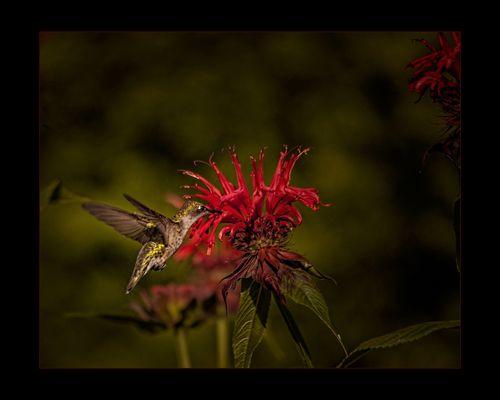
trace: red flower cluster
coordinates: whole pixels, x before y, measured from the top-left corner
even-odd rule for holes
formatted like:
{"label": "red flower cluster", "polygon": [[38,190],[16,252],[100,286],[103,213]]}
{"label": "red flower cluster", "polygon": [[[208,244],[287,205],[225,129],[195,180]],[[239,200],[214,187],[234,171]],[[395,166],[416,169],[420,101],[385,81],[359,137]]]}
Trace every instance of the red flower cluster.
{"label": "red flower cluster", "polygon": [[[302,216],[293,203],[297,201],[314,210],[318,210],[320,205],[327,205],[320,202],[317,189],[311,188],[298,188],[290,185],[291,172],[296,162],[300,156],[308,152],[308,148],[302,150],[298,148],[290,152],[286,149],[280,153],[280,158],[270,185],[265,185],[263,173],[264,150],[260,151],[258,162],[251,156],[252,168],[251,176],[253,187],[252,194],[248,188],[241,169],[241,165],[234,149],[230,149],[230,154],[237,178],[237,186],[233,185],[219,169],[211,157],[208,164],[215,172],[222,187],[222,191],[201,175],[187,170],[180,170],[184,174],[190,176],[200,181],[205,187],[198,184],[184,186],[184,188],[198,190],[197,194],[184,196],[187,198],[196,197],[207,203],[209,207],[221,211],[221,215],[213,214],[208,218],[199,221],[192,227],[190,244],[198,246],[203,243],[208,246],[208,256],[215,243],[216,228],[221,224],[227,224],[219,233],[219,239],[226,238],[233,242],[237,235],[242,235],[244,230],[251,235],[257,231],[261,232],[271,227],[268,231],[271,235],[270,240],[283,237],[283,233],[299,225],[302,221]],[[237,249],[246,250],[245,244],[253,241],[247,241],[240,246],[233,246]],[[261,235],[256,235],[261,239]]]}
{"label": "red flower cluster", "polygon": [[429,54],[411,61],[406,68],[414,68],[414,72],[409,85],[409,90],[420,94],[419,100],[428,91],[432,100],[440,104],[443,109],[447,135],[427,151],[424,160],[428,153],[434,151],[440,151],[459,167],[458,155],[460,144],[460,99],[461,65],[460,61],[461,49],[461,38],[458,32],[451,32],[453,43],[449,42],[444,33],[439,32],[438,36],[439,48],[436,48],[423,39],[417,40],[429,49]]}
{"label": "red flower cluster", "polygon": [[225,302],[228,312],[236,312],[239,301],[239,293],[231,291],[225,300],[219,286],[219,282],[228,272],[226,264],[221,268],[214,265],[208,270],[196,271],[195,277],[186,283],[180,284],[155,285],[150,289],[150,293],[144,290],[140,292],[141,302],[132,302],[130,306],[142,320],[162,323],[166,328],[193,327],[214,316],[220,315],[219,306]]}
{"label": "red flower cluster", "polygon": [[149,295],[145,289],[140,292],[141,302],[133,302],[129,305],[138,315],[142,320],[157,322],[164,324],[166,328],[182,327],[189,327],[197,325],[205,319],[205,312],[213,308],[210,304],[204,304],[213,294],[213,288],[208,284],[196,286],[192,284],[169,284],[167,285],[156,285],[151,288]]}
{"label": "red flower cluster", "polygon": [[302,216],[293,203],[299,202],[316,211],[322,205],[328,205],[320,202],[317,188],[299,188],[290,185],[292,169],[299,158],[310,150],[298,148],[291,151],[285,148],[281,153],[274,175],[269,185],[265,185],[263,172],[264,150],[260,151],[258,160],[251,157],[252,169],[251,174],[252,190],[250,191],[245,181],[239,160],[234,149],[230,149],[230,157],[236,173],[236,185],[230,182],[210,157],[208,164],[216,174],[222,189],[221,190],[201,175],[191,171],[181,170],[183,174],[193,177],[200,182],[184,188],[194,189],[197,193],[184,196],[188,198],[195,197],[207,203],[210,208],[220,211],[220,214],[212,214],[206,219],[200,220],[191,228],[189,246],[207,245],[207,255],[214,246],[218,227],[223,226],[218,233],[219,240],[229,244],[240,253],[237,267],[228,277],[222,289],[224,296],[242,278],[249,277],[271,289],[281,296],[280,286],[283,276],[292,274],[294,267],[308,272],[312,271],[312,265],[300,255],[287,251],[284,247],[288,241],[292,230],[302,222]]}
{"label": "red flower cluster", "polygon": [[439,101],[445,99],[452,94],[455,95],[459,91],[460,75],[460,64],[461,42],[459,33],[453,31],[452,35],[453,41],[453,46],[449,43],[446,37],[443,33],[438,33],[439,49],[437,49],[425,40],[421,39],[418,41],[427,47],[431,53],[425,56],[416,59],[410,62],[406,67],[415,69],[409,85],[409,90],[414,91],[422,95],[428,90],[432,99]]}

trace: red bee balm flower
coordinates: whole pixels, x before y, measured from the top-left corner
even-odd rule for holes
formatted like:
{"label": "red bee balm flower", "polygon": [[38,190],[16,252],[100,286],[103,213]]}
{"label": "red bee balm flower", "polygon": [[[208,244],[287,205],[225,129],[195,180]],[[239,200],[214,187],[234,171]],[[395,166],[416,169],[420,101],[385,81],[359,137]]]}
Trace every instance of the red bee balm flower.
{"label": "red bee balm flower", "polygon": [[451,33],[453,43],[448,42],[445,34],[438,33],[439,50],[423,39],[417,40],[430,50],[430,54],[411,61],[406,68],[414,68],[414,72],[409,85],[409,90],[420,94],[419,100],[428,90],[430,96],[433,101],[440,104],[444,113],[445,129],[445,135],[424,154],[424,161],[429,153],[435,151],[441,152],[459,168],[460,128],[460,119],[461,113],[460,98],[461,69],[460,65],[461,43],[460,33],[456,32]]}
{"label": "red bee balm flower", "polygon": [[459,32],[452,32],[453,45],[450,44],[444,34],[440,32],[438,38],[440,49],[437,49],[424,39],[417,40],[430,50],[430,54],[416,59],[410,62],[407,67],[414,68],[414,73],[409,86],[409,91],[414,91],[422,95],[429,89],[431,98],[438,101],[444,96],[450,95],[450,92],[455,92],[459,90],[460,74],[460,64],[461,42]]}
{"label": "red bee balm flower", "polygon": [[280,288],[283,278],[293,276],[295,272],[300,270],[319,277],[326,277],[314,269],[310,263],[301,255],[288,251],[285,247],[290,237],[292,229],[301,224],[303,218],[294,203],[299,202],[316,212],[321,205],[329,206],[321,202],[316,188],[299,188],[290,185],[292,169],[299,158],[310,149],[297,148],[289,152],[286,147],[281,153],[276,169],[270,184],[265,185],[263,172],[264,150],[260,151],[258,161],[251,156],[252,170],[250,174],[253,188],[251,192],[245,181],[239,160],[234,149],[230,149],[230,157],[236,173],[237,185],[232,184],[221,171],[211,157],[208,164],[215,172],[222,188],[221,190],[201,175],[191,171],[181,170],[183,174],[193,177],[200,182],[184,188],[194,189],[198,192],[184,197],[189,198],[194,197],[206,202],[208,207],[221,212],[212,214],[206,219],[198,221],[191,229],[189,246],[198,246],[202,244],[207,245],[209,255],[215,243],[218,227],[222,226],[218,233],[219,240],[229,244],[240,253],[236,267],[232,273],[226,277],[222,289],[224,296],[233,288],[240,279],[250,278],[272,290],[284,301]]}
{"label": "red bee balm flower", "polygon": [[214,289],[209,285],[179,284],[170,284],[166,285],[156,285],[152,287],[149,294],[146,290],[140,291],[141,302],[132,301],[130,306],[139,316],[142,320],[162,323],[168,328],[183,326],[194,326],[202,322],[207,317],[204,303],[213,295]]}

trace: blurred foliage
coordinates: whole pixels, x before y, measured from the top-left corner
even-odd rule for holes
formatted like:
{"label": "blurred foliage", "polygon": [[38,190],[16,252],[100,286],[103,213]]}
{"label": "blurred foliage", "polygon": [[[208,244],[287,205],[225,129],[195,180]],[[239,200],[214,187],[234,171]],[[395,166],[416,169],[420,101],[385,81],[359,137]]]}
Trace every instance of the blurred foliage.
{"label": "blurred foliage", "polygon": [[76,203],[81,204],[88,199],[75,194],[63,186],[63,183],[59,180],[55,180],[40,192],[39,200],[40,204],[40,211],[43,211],[48,205],[57,204],[65,204]]}
{"label": "blurred foliage", "polygon": [[[363,341],[421,321],[458,319],[459,296],[453,225],[453,202],[459,190],[454,167],[436,156],[422,169],[421,155],[439,136],[439,110],[426,98],[415,106],[415,96],[407,92],[406,62],[424,53],[412,38],[434,39],[435,33],[277,33],[124,33],[46,32],[40,36],[40,188],[60,178],[74,193],[129,209],[121,194],[126,192],[169,216],[175,209],[164,201],[166,192],[181,192],[179,186],[188,182],[176,170],[191,167],[193,160],[206,160],[213,151],[223,171],[232,172],[225,147],[236,144],[244,168],[249,169],[248,155],[267,145],[266,178],[272,174],[282,144],[312,146],[310,155],[300,160],[292,177],[294,185],[318,187],[323,200],[335,204],[316,213],[303,208],[304,224],[294,232],[291,247],[311,260],[321,271],[334,277],[339,285],[317,281],[344,342],[350,351]],[[76,203],[46,207],[40,215],[40,367],[177,367],[173,334],[148,335],[132,328],[97,320],[65,318],[67,312],[121,314],[137,294],[125,295],[124,290],[139,247],[82,211]],[[355,364],[359,367],[457,367],[460,363],[458,334],[437,333],[420,341],[386,351],[372,352]],[[267,330],[272,336],[255,351],[253,367],[301,367],[301,360],[276,306],[271,306]],[[335,366],[342,359],[342,350],[325,325],[303,306],[288,305],[307,342],[315,367]],[[192,362],[195,367],[215,367],[215,329],[209,324],[188,331]],[[161,273],[150,273],[141,286],[182,281],[190,268],[172,263]],[[278,351],[269,351],[269,343],[278,344]]]}

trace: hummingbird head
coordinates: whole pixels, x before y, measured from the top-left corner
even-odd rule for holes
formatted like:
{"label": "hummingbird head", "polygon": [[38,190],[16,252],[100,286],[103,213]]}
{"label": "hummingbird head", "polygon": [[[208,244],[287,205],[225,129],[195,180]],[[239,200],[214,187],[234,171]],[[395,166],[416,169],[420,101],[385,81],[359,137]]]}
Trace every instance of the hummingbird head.
{"label": "hummingbird head", "polygon": [[174,219],[180,222],[181,221],[189,227],[200,218],[210,214],[219,211],[211,210],[201,203],[191,200],[187,200],[183,205],[178,211]]}

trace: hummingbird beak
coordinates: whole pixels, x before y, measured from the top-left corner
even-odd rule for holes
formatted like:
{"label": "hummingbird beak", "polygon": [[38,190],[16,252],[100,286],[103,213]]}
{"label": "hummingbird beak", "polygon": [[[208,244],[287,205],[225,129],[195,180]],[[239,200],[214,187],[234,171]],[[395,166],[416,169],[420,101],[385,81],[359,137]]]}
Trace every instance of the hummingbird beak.
{"label": "hummingbird beak", "polygon": [[222,211],[215,209],[208,209],[207,207],[207,211],[210,213],[215,214],[222,214]]}

